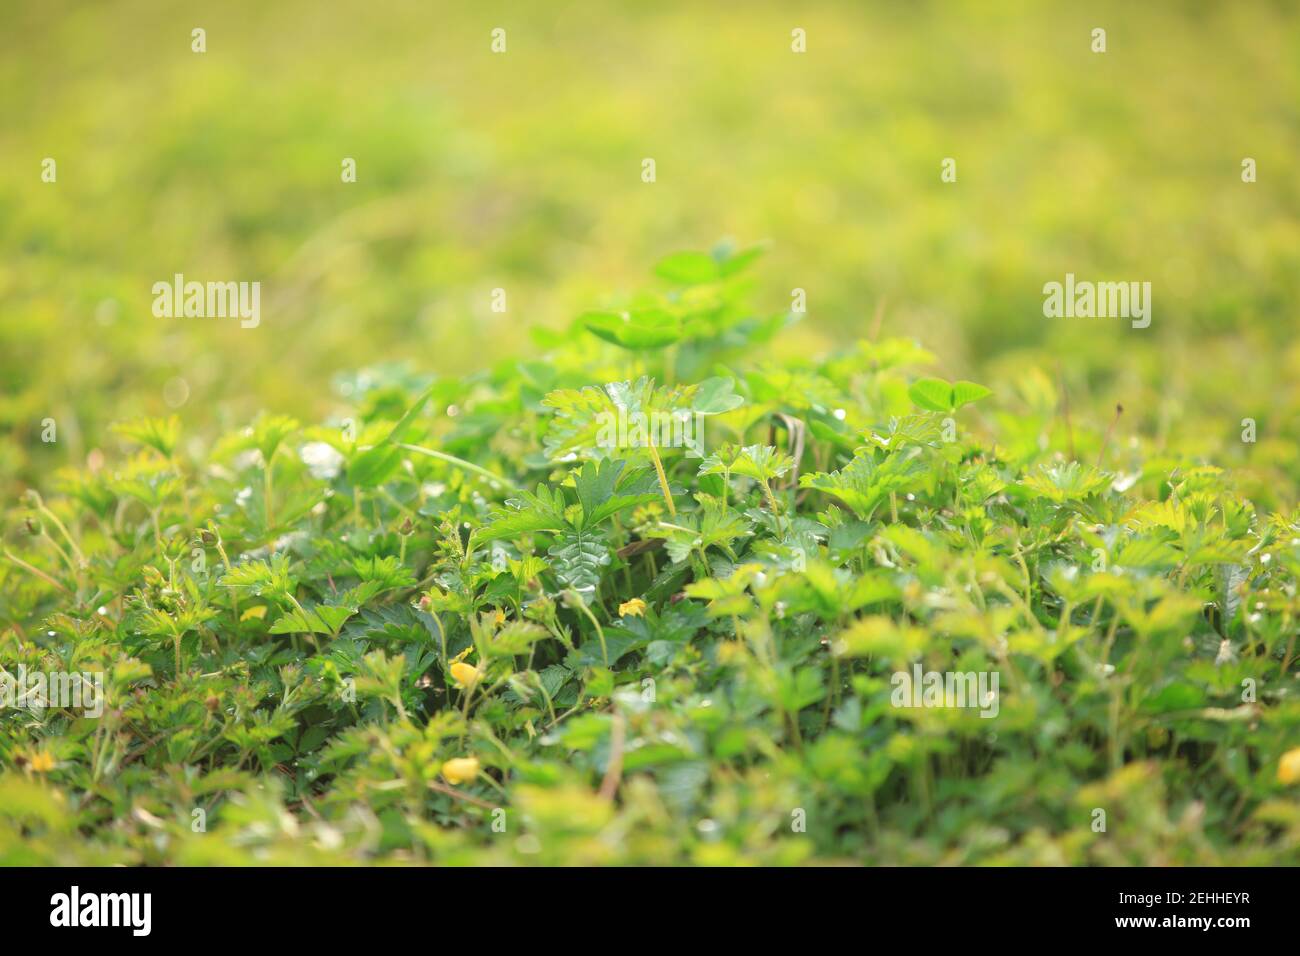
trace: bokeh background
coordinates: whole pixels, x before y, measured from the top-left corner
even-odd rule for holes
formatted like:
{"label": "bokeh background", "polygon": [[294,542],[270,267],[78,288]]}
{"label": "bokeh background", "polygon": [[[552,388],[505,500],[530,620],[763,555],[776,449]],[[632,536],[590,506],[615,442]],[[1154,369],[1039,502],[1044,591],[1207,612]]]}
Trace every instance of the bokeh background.
{"label": "bokeh background", "polygon": [[[0,0],[0,423],[0,481],[8,494],[108,442],[111,421],[176,411],[188,436],[214,434],[268,409],[312,420],[333,408],[337,375],[369,364],[405,362],[414,370],[452,376],[535,348],[531,327],[564,328],[576,314],[653,283],[649,267],[670,251],[707,248],[723,237],[769,244],[755,297],[777,312],[803,287],[809,310],[783,347],[813,354],[880,330],[917,337],[941,358],[935,373],[997,383],[1011,367],[1057,368],[1078,416],[1100,416],[1123,401],[1127,427],[1252,468],[1263,496],[1297,474],[1300,268],[1300,4],[1285,2],[1040,3],[1006,2],[631,3],[591,2],[442,4],[409,0],[37,3]],[[1045,320],[1041,287],[1069,272],[1088,279],[1151,281],[1155,316],[1146,331],[1119,320]],[[192,279],[262,281],[262,325],[247,331],[231,320],[154,318],[150,286],[179,272]],[[1259,444],[1239,442],[1243,416],[1258,420]],[[40,443],[40,421],[59,422],[59,445]],[[341,158],[356,158],[359,182],[340,182]],[[940,182],[942,158],[958,160],[958,183]],[[507,289],[508,313],[490,311],[490,290]],[[58,160],[57,184],[40,181],[42,158]],[[207,53],[190,52],[192,28],[207,29]],[[1241,182],[1242,158],[1258,161],[1258,183]],[[1107,53],[1091,52],[1092,28],[1107,29]],[[657,183],[641,182],[642,158],[657,160]],[[494,27],[507,30],[507,53],[490,52]],[[793,28],[807,31],[807,54],[791,53]]]}

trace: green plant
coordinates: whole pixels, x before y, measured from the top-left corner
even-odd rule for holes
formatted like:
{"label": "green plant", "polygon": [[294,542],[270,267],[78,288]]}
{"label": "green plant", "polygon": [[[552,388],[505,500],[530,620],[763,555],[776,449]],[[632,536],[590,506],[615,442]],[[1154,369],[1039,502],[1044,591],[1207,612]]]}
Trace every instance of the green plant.
{"label": "green plant", "polygon": [[[670,256],[655,271],[670,287],[579,318],[549,353],[415,390],[376,371],[351,397],[357,432],[270,415],[203,448],[170,419],[128,423],[119,433],[141,448],[99,470],[67,468],[10,521],[0,579],[0,652],[6,669],[103,671],[109,705],[99,720],[63,706],[0,711],[0,859],[5,862],[290,863],[377,861],[732,864],[851,860],[874,863],[1228,863],[1300,861],[1300,811],[1293,796],[1300,524],[1292,511],[1262,512],[1233,489],[1233,474],[1141,435],[1108,443],[1111,421],[1077,406],[1068,422],[1052,380],[1031,367],[990,388],[917,375],[933,358],[905,339],[862,341],[818,361],[756,357],[792,316],[755,314],[745,294],[755,249]],[[998,674],[1001,698],[993,720],[968,707],[899,707],[894,676],[912,670]],[[601,415],[700,415],[703,448],[610,439]]]}

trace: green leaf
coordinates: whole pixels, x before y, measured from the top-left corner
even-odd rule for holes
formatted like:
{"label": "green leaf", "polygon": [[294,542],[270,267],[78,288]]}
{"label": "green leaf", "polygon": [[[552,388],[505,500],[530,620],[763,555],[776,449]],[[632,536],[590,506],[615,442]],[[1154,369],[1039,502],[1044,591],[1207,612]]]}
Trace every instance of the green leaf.
{"label": "green leaf", "polygon": [[677,564],[687,560],[693,550],[702,556],[710,547],[719,547],[733,560],[737,558],[732,546],[739,540],[750,535],[753,527],[749,521],[737,512],[717,507],[704,509],[695,515],[683,514],[670,521],[663,521],[645,532],[648,537],[662,538],[671,559]]}
{"label": "green leaf", "polygon": [[562,491],[539,484],[534,492],[522,491],[514,498],[507,500],[505,508],[492,513],[489,525],[476,531],[474,535],[476,543],[484,543],[505,538],[513,538],[523,534],[546,531],[557,532],[570,527],[564,515],[566,506]]}
{"label": "green leaf", "polygon": [[990,390],[979,384],[967,381],[960,381],[954,384],[938,378],[923,378],[913,382],[908,390],[909,398],[919,407],[930,411],[943,412],[950,412],[992,394]]}
{"label": "green leaf", "polygon": [[744,404],[744,398],[734,393],[735,381],[728,377],[714,377],[705,380],[698,385],[690,401],[691,410],[704,415],[713,415],[725,413],[739,407]]}
{"label": "green leaf", "polygon": [[615,485],[625,466],[625,462],[606,459],[598,463],[587,461],[573,477],[579,503],[582,508],[584,525],[594,523],[593,518],[602,503],[613,495]]}
{"label": "green leaf", "polygon": [[1038,496],[1044,497],[1057,504],[1081,500],[1106,489],[1112,483],[1110,474],[1077,461],[1039,466],[1038,470],[1023,478],[1022,486]]}
{"label": "green leaf", "polygon": [[402,459],[402,450],[396,446],[404,437],[432,395],[436,386],[431,386],[418,396],[383,440],[353,457],[348,466],[348,477],[352,484],[361,488],[373,488],[391,479],[399,470]]}
{"label": "green leaf", "polygon": [[630,350],[648,350],[662,347],[679,341],[682,336],[681,322],[678,318],[660,309],[648,308],[631,311],[618,312],[610,311],[594,311],[585,313],[579,318],[585,328],[603,340]]}
{"label": "green leaf", "polygon": [[755,444],[743,447],[741,456],[736,460],[731,469],[733,474],[752,478],[759,481],[768,482],[785,474],[794,466],[794,457],[778,452],[775,447]]}
{"label": "green leaf", "polygon": [[979,384],[967,381],[957,381],[952,387],[951,407],[955,410],[975,401],[979,400],[992,394],[991,390]]}
{"label": "green leaf", "polygon": [[437,621],[432,615],[404,603],[395,603],[377,607],[362,609],[357,616],[349,622],[343,632],[345,636],[359,640],[378,641],[396,641],[431,644],[435,649],[440,648],[440,638]]}
{"label": "green leaf", "polygon": [[713,256],[717,262],[720,276],[726,278],[740,273],[749,268],[766,251],[762,245],[755,245],[738,251],[728,244],[723,244],[714,249]]}
{"label": "green leaf", "polygon": [[1204,691],[1195,685],[1181,681],[1175,681],[1165,686],[1158,691],[1147,695],[1142,702],[1142,710],[1148,713],[1162,713],[1195,709],[1205,705],[1206,699]]}
{"label": "green leaf", "polygon": [[592,528],[612,516],[628,508],[658,500],[660,495],[655,476],[646,469],[637,469],[624,473],[626,462],[606,458],[598,464],[587,461],[574,478],[582,513],[581,528]]}
{"label": "green leaf", "polygon": [[171,457],[179,438],[180,422],[178,416],[172,415],[165,419],[159,418],[145,418],[125,423],[116,424],[111,428],[115,433],[156,450],[165,457]]}
{"label": "green leaf", "polygon": [[384,591],[412,587],[416,584],[416,579],[410,569],[400,564],[396,556],[357,558],[351,563],[361,581],[376,584],[378,593]]}
{"label": "green leaf", "polygon": [[1135,569],[1160,570],[1176,568],[1182,559],[1182,555],[1167,541],[1156,535],[1146,535],[1123,539],[1117,546],[1112,563],[1117,566]]}
{"label": "green leaf", "polygon": [[759,565],[744,565],[736,569],[728,578],[705,578],[686,585],[685,592],[689,597],[709,602],[706,609],[709,618],[728,617],[747,613],[754,605],[747,591],[761,569]]}
{"label": "green leaf", "polygon": [[252,429],[252,440],[261,453],[264,462],[270,462],[274,454],[285,439],[299,430],[301,424],[291,417],[280,415],[272,416],[264,415],[257,420]]}
{"label": "green leaf", "polygon": [[353,485],[360,488],[374,488],[391,479],[399,470],[402,459],[402,451],[394,446],[381,443],[357,454],[347,465],[348,478]]}
{"label": "green leaf", "polygon": [[430,399],[437,385],[432,385],[419,395],[395,425],[381,444],[389,445],[405,440],[406,434]]}
{"label": "green leaf", "polygon": [[297,582],[289,573],[289,559],[282,553],[277,553],[268,560],[249,561],[232,567],[221,577],[220,584],[230,587],[245,588],[257,596],[283,596],[291,593],[297,588]]}
{"label": "green leaf", "polygon": [[626,458],[645,455],[650,433],[662,430],[663,422],[697,414],[712,415],[731,410],[743,403],[743,398],[734,394],[734,382],[727,378],[711,378],[698,385],[686,384],[656,387],[653,379],[643,376],[634,381],[614,381],[599,387],[554,390],[546,395],[541,404],[556,411],[544,439],[547,454],[554,460],[577,456],[597,458],[616,456]]}
{"label": "green leaf", "polygon": [[733,470],[744,453],[744,447],[728,442],[719,447],[702,461],[696,475],[726,474]]}
{"label": "green leaf", "polygon": [[872,450],[864,449],[842,470],[829,473],[805,474],[799,477],[801,487],[813,488],[834,496],[852,508],[860,519],[867,520],[891,492],[902,490],[918,480],[924,469],[921,459],[921,448],[912,447],[888,454],[878,463]]}
{"label": "green leaf", "polygon": [[908,394],[913,403],[926,410],[941,412],[949,411],[952,407],[953,390],[951,384],[944,380],[935,378],[927,378],[914,381],[908,389]]}
{"label": "green leaf", "polygon": [[577,591],[589,604],[600,582],[601,569],[609,565],[612,561],[608,543],[603,534],[566,529],[559,536],[548,552],[552,568],[562,586]]}
{"label": "green leaf", "polygon": [[359,609],[353,605],[319,605],[313,608],[296,609],[278,618],[268,631],[272,634],[313,633],[335,636],[351,616]]}
{"label": "green leaf", "polygon": [[679,252],[660,260],[653,270],[656,275],[669,281],[685,285],[699,284],[717,280],[719,276],[719,264],[713,256],[699,252]]}
{"label": "green leaf", "polygon": [[515,620],[507,623],[486,642],[487,653],[491,656],[497,657],[527,654],[532,645],[548,636],[546,629],[540,625],[530,621]]}
{"label": "green leaf", "polygon": [[609,665],[613,666],[640,643],[636,636],[615,628],[607,628],[605,648],[602,648],[599,640],[593,637],[585,641],[569,659],[570,664],[577,664],[585,666],[603,666],[606,653],[607,653]]}

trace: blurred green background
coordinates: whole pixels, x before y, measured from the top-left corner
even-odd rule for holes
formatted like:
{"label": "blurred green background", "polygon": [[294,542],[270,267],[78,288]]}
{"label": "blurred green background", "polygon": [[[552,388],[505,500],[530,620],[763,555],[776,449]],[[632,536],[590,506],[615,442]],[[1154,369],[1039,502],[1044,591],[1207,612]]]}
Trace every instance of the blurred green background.
{"label": "blurred green background", "polygon": [[[884,333],[916,336],[941,357],[940,374],[997,382],[1026,361],[1060,370],[1078,416],[1101,416],[1122,400],[1126,427],[1256,470],[1259,492],[1297,475],[1300,351],[1294,340],[1300,279],[1300,5],[1292,3],[624,3],[600,2],[441,4],[413,1],[0,3],[0,427],[0,481],[8,494],[108,442],[108,422],[175,409],[190,437],[248,421],[261,408],[315,418],[334,408],[333,376],[370,363],[408,361],[414,369],[451,375],[534,349],[528,334],[651,283],[649,267],[669,251],[709,247],[721,237],[770,243],[756,299],[783,310],[794,287],[806,289],[809,310],[786,347],[816,353],[870,334],[877,314]],[[1045,320],[1041,287],[1069,272],[1086,279],[1151,281],[1155,316],[1146,331],[1119,320]],[[179,272],[191,279],[262,281],[262,325],[246,330],[230,319],[155,319],[150,286]],[[1257,418],[1261,442],[1249,449],[1238,440],[1242,416]],[[39,442],[44,417],[59,423],[58,445]],[[357,159],[358,183],[340,182],[341,158]],[[957,159],[958,182],[940,182],[942,158]],[[42,158],[57,159],[58,183],[41,182]],[[1258,161],[1258,183],[1241,182],[1242,158]],[[191,53],[192,28],[207,30],[207,53]],[[1091,52],[1092,28],[1107,29],[1107,53]],[[641,182],[642,158],[657,160],[657,183]],[[491,312],[490,292],[507,290],[508,312]],[[791,52],[793,28],[807,31],[807,53]],[[495,27],[506,29],[507,53],[489,49]]]}

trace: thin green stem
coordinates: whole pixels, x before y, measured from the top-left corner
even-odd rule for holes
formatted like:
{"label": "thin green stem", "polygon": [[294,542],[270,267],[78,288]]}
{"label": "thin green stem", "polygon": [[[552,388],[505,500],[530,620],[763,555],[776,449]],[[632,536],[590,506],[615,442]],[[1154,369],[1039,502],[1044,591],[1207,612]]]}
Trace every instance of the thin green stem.
{"label": "thin green stem", "polygon": [[676,516],[676,511],[664,469],[657,449],[653,442],[649,442],[648,445],[656,471],[659,483],[667,506],[671,516]]}
{"label": "thin green stem", "polygon": [[578,607],[586,616],[591,622],[596,629],[602,650],[602,658],[606,667],[609,667],[609,661],[605,636],[599,622],[595,617],[577,592],[572,592],[577,600],[576,601]]}
{"label": "thin green stem", "polygon": [[273,503],[273,493],[272,460],[275,454],[272,454],[272,459],[267,460],[264,470],[264,502],[265,523],[268,530],[274,526]]}
{"label": "thin green stem", "polygon": [[63,584],[45,572],[14,556],[7,548],[4,552],[5,557],[28,572],[40,578],[66,594],[71,595],[72,591]]}
{"label": "thin green stem", "polygon": [[420,446],[404,443],[398,443],[397,447],[443,461],[476,474],[507,490],[520,490],[508,481],[480,466],[473,463],[449,454]]}

